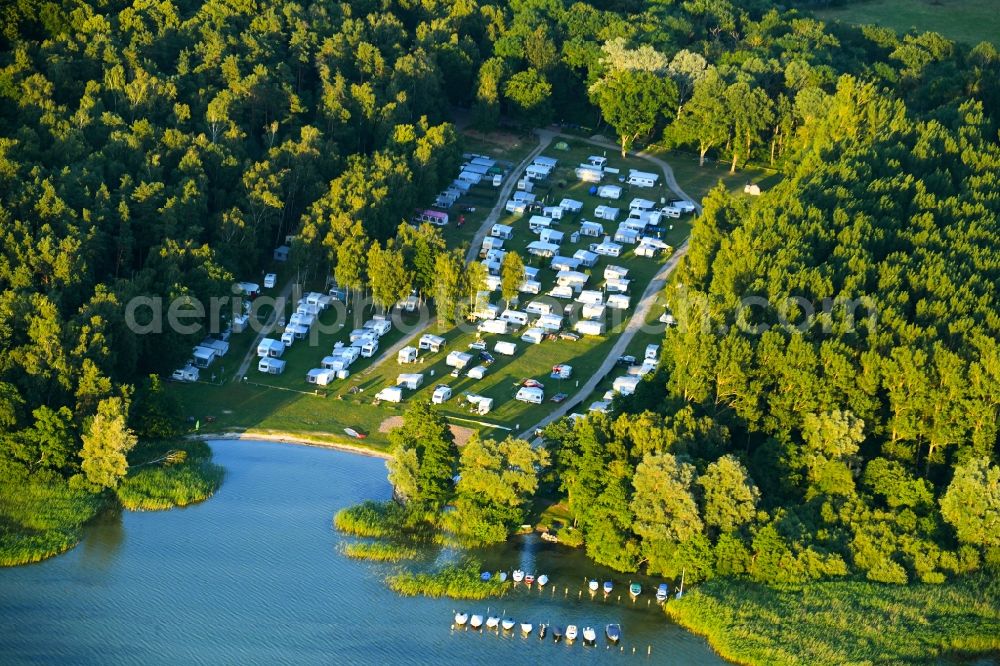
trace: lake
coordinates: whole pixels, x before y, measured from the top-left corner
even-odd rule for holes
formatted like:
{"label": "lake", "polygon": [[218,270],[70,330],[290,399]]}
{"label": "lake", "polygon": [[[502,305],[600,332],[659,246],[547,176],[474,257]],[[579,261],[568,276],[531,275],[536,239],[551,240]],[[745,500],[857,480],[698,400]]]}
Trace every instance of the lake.
{"label": "lake", "polygon": [[[249,663],[278,662],[342,664],[433,663],[491,664],[518,663],[574,664],[584,662],[722,664],[704,641],[669,623],[654,603],[627,601],[628,576],[613,576],[616,588],[607,601],[583,594],[585,575],[605,580],[609,574],[589,564],[579,553],[541,542],[534,535],[517,538],[489,555],[490,564],[510,570],[522,564],[553,579],[543,592],[522,587],[503,599],[479,602],[397,597],[382,582],[393,566],[349,560],[338,552],[342,539],[330,522],[336,510],[367,498],[382,499],[390,497],[383,460],[336,451],[275,443],[220,441],[211,443],[216,460],[228,474],[218,494],[202,504],[170,511],[105,515],[88,528],[81,544],[64,555],[33,565],[0,570],[0,663]],[[596,647],[560,644],[536,638],[452,630],[451,623],[455,608],[484,613],[488,606],[518,620],[595,626],[600,637]],[[606,648],[602,628],[611,621],[622,624],[624,650]],[[445,551],[428,556],[442,560],[454,555]]]}

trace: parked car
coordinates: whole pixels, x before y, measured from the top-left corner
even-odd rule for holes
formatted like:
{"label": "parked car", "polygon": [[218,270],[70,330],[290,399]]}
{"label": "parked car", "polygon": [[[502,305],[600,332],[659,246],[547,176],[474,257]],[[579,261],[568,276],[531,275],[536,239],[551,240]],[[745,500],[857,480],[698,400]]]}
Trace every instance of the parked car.
{"label": "parked car", "polygon": [[274,288],[276,284],[277,276],[275,273],[269,273],[265,275],[263,284],[266,289]]}
{"label": "parked car", "polygon": [[480,339],[473,342],[469,344],[469,349],[478,350],[482,351],[486,349],[487,345],[485,340]]}
{"label": "parked car", "polygon": [[636,358],[632,355],[622,355],[617,360],[617,364],[627,366],[634,365],[636,362]]}
{"label": "parked car", "polygon": [[576,341],[580,339],[580,335],[574,332],[568,331],[564,331],[559,333],[559,337],[562,339],[572,341]]}
{"label": "parked car", "polygon": [[479,358],[487,365],[491,364],[495,361],[495,357],[487,351],[483,350],[479,354]]}

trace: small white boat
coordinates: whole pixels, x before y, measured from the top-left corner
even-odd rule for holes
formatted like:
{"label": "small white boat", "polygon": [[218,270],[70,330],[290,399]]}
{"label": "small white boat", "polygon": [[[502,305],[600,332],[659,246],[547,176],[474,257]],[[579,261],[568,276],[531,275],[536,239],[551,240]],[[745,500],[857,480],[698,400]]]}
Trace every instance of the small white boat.
{"label": "small white boat", "polygon": [[597,580],[590,580],[588,583],[588,587],[591,593],[596,593],[599,588],[599,584]]}
{"label": "small white boat", "polygon": [[661,583],[658,587],[656,594],[656,599],[658,603],[663,603],[667,600],[669,593],[669,589],[667,583]]}
{"label": "small white boat", "polygon": [[568,642],[574,641],[578,636],[578,629],[576,625],[571,624],[566,627],[565,633],[565,637]]}
{"label": "small white boat", "polygon": [[489,629],[494,629],[494,630],[498,628],[500,623],[500,619],[498,616],[494,616],[490,615],[486,620],[486,627]]}
{"label": "small white boat", "polygon": [[630,596],[634,599],[638,597],[641,593],[641,585],[638,583],[631,583],[629,588],[629,592]]}
{"label": "small white boat", "polygon": [[500,582],[504,582],[508,579],[508,574],[505,572],[501,572],[498,574],[498,578]]}
{"label": "small white boat", "polygon": [[480,614],[473,614],[470,619],[470,626],[474,629],[480,629],[483,624],[483,616]]}
{"label": "small white boat", "polygon": [[515,625],[515,621],[511,618],[504,618],[501,623],[501,625],[504,631],[511,631]]}
{"label": "small white boat", "polygon": [[467,613],[463,612],[456,612],[454,617],[454,621],[455,625],[460,626],[465,626],[468,621],[469,617]]}
{"label": "small white boat", "polygon": [[531,634],[533,630],[533,625],[529,622],[520,622],[520,629],[521,633],[527,636]]}
{"label": "small white boat", "polygon": [[512,576],[513,581],[518,583],[523,581],[525,576],[524,572],[518,569],[513,571]]}
{"label": "small white boat", "polygon": [[538,575],[537,582],[540,587],[544,587],[549,581],[549,579],[547,575],[543,574],[539,576]]}
{"label": "small white boat", "polygon": [[603,591],[606,596],[611,594],[613,587],[613,583],[610,581],[605,581],[603,584]]}
{"label": "small white boat", "polygon": [[584,628],[582,633],[584,641],[592,644],[596,642],[596,632],[594,628],[589,626]]}
{"label": "small white boat", "polygon": [[545,622],[539,625],[539,639],[544,639],[548,632],[548,626]]}

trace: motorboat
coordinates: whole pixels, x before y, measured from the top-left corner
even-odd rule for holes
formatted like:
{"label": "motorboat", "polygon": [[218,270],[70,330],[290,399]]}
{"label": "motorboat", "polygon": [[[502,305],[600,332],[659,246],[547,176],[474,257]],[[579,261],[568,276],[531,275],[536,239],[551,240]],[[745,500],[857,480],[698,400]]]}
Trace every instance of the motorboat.
{"label": "motorboat", "polygon": [[506,582],[508,575],[506,572],[501,572],[498,574],[498,578],[500,582]]}
{"label": "motorboat", "polygon": [[570,625],[566,626],[565,636],[567,641],[570,642],[575,641],[578,636],[578,629],[576,625]]}
{"label": "motorboat", "polygon": [[597,580],[590,580],[588,583],[588,587],[591,593],[596,593],[600,586]]}
{"label": "motorboat", "polygon": [[501,623],[502,629],[505,631],[510,631],[514,628],[515,624],[515,620],[511,618],[507,617],[502,620]]}
{"label": "motorboat", "polygon": [[539,625],[539,639],[543,639],[546,637],[548,629],[548,625],[544,623]]}
{"label": "motorboat", "polygon": [[603,584],[603,591],[606,596],[611,594],[613,587],[613,583],[610,581],[605,581]]}
{"label": "motorboat", "polygon": [[468,621],[469,617],[467,613],[463,612],[456,612],[454,618],[454,624],[461,627],[466,625]]}
{"label": "motorboat", "polygon": [[524,572],[518,569],[515,569],[512,574],[512,578],[514,582],[518,583],[523,581],[525,576]]}
{"label": "motorboat", "polygon": [[480,614],[473,614],[469,621],[471,628],[477,630],[482,628],[483,622],[483,616]]}
{"label": "motorboat", "polygon": [[481,573],[480,577],[482,581],[490,581],[492,576],[491,572],[485,571]]}
{"label": "motorboat", "polygon": [[630,596],[634,599],[638,597],[641,593],[641,585],[638,583],[631,583],[629,587],[629,592]]}
{"label": "motorboat", "polygon": [[533,630],[533,625],[529,622],[520,622],[520,629],[521,633],[527,636],[531,634]]}
{"label": "motorboat", "polygon": [[534,575],[530,574],[526,574],[524,578],[524,581],[526,585],[530,587],[535,581],[535,579]]}
{"label": "motorboat", "polygon": [[552,633],[554,642],[558,642],[562,640],[564,633],[563,627],[555,624],[552,628]]}
{"label": "motorboat", "polygon": [[596,642],[596,632],[594,628],[588,626],[583,629],[582,633],[584,642],[592,644]]}
{"label": "motorboat", "polygon": [[656,599],[658,603],[664,603],[667,599],[669,595],[669,589],[667,583],[661,583],[658,587],[656,594]]}
{"label": "motorboat", "polygon": [[547,575],[543,574],[539,576],[538,575],[537,582],[540,587],[544,587],[549,581],[549,579]]}
{"label": "motorboat", "polygon": [[621,635],[621,630],[620,625],[616,624],[608,624],[606,627],[606,634],[608,641],[612,644],[616,644],[620,641]]}
{"label": "motorboat", "polygon": [[491,615],[486,620],[486,628],[495,630],[499,627],[500,621],[500,617]]}

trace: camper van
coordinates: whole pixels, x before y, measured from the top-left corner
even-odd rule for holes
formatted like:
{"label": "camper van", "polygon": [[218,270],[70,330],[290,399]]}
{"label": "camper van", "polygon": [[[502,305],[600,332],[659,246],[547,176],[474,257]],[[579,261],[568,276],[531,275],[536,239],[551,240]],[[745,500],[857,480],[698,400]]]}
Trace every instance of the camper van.
{"label": "camper van", "polygon": [[659,353],[659,345],[653,344],[648,344],[645,350],[644,358],[648,360],[654,360],[658,359]]}
{"label": "camper van", "polygon": [[532,404],[542,404],[544,397],[544,393],[542,389],[535,387],[520,387],[515,396],[515,400]]}
{"label": "camper van", "polygon": [[605,256],[616,257],[620,256],[622,247],[620,245],[607,241],[597,244],[591,244],[589,249],[597,254]]}
{"label": "camper van", "polygon": [[575,323],[574,330],[579,334],[591,336],[599,336],[604,334],[605,330],[605,325],[603,321],[582,320]]}
{"label": "camper van", "polygon": [[531,314],[540,315],[550,314],[553,309],[552,305],[549,303],[538,301],[532,301],[526,305],[525,309],[527,313]]}
{"label": "camper van", "polygon": [[434,404],[442,404],[452,397],[452,389],[446,385],[437,385],[432,393],[431,402]]}
{"label": "camper van", "polygon": [[461,351],[451,351],[446,358],[446,365],[450,367],[461,369],[465,368],[472,361],[472,355]]}
{"label": "camper van", "polygon": [[525,342],[532,344],[538,344],[542,342],[546,334],[544,329],[536,327],[533,327],[528,329],[522,334],[520,339]]}
{"label": "camper van", "polygon": [[572,287],[566,286],[554,286],[548,293],[549,296],[560,299],[572,299],[574,294]]}
{"label": "camper van", "polygon": [[618,216],[619,212],[618,208],[602,205],[598,205],[595,209],[595,217],[609,221],[615,221]]}
{"label": "camper van", "polygon": [[320,368],[315,368],[308,371],[306,378],[306,382],[320,386],[328,385],[331,382],[336,378],[336,373],[333,371]]}
{"label": "camper van", "polygon": [[373,340],[369,340],[360,346],[360,356],[367,358],[371,358],[379,350],[379,344],[377,339]]}
{"label": "camper van", "polygon": [[526,325],[528,320],[528,316],[526,312],[507,309],[500,315],[500,319],[509,323],[515,327],[518,327]]}
{"label": "camper van", "polygon": [[406,346],[397,352],[397,362],[400,364],[404,364],[415,363],[418,358],[418,350],[411,346]]}
{"label": "camper van", "polygon": [[486,333],[499,334],[503,335],[508,333],[508,322],[500,319],[486,319],[488,320],[481,321],[477,327],[477,330],[481,333]]}
{"label": "camper van", "polygon": [[504,240],[510,240],[513,236],[513,231],[512,227],[498,223],[492,226],[490,234],[492,237]]}
{"label": "camper van", "polygon": [[592,166],[603,169],[607,164],[607,157],[592,155],[587,157],[587,163]]}
{"label": "camper van", "polygon": [[622,187],[615,185],[605,185],[598,188],[597,192],[597,196],[601,198],[617,200],[620,199],[622,192]]}
{"label": "camper van", "polygon": [[522,293],[533,294],[531,295],[539,294],[541,290],[541,283],[535,280],[526,280],[519,286],[518,291]]}
{"label": "camper van", "polygon": [[424,376],[422,373],[405,373],[397,376],[397,380],[396,385],[410,390],[416,390],[423,384]]}
{"label": "camper van", "polygon": [[657,183],[659,177],[658,174],[648,172],[644,172],[636,170],[630,170],[627,182],[630,185],[640,187],[654,187]]}
{"label": "camper van", "polygon": [[606,303],[607,307],[614,309],[625,310],[630,307],[630,297],[624,294],[616,293],[608,296]]}
{"label": "camper van", "polygon": [[516,352],[516,344],[508,341],[498,341],[494,347],[494,351],[499,354],[507,356],[513,356]]}
{"label": "camper van", "polygon": [[621,376],[623,377],[618,377],[613,381],[612,390],[617,393],[627,396],[633,394],[641,380],[641,377],[631,376]]}
{"label": "camper van", "polygon": [[543,329],[547,331],[557,332],[562,328],[563,316],[556,314],[550,313],[542,315],[535,323],[535,326]]}
{"label": "camper van", "polygon": [[193,382],[198,381],[200,374],[199,369],[191,365],[187,365],[184,367],[176,370],[171,374],[171,379],[175,381],[188,382]]}
{"label": "camper van", "polygon": [[441,350],[445,343],[445,338],[431,334],[423,334],[418,341],[418,348],[422,350],[427,350],[433,352],[437,352]]}
{"label": "camper van", "polygon": [[578,213],[582,211],[583,203],[577,200],[565,198],[560,201],[559,206],[567,212],[574,213]]}
{"label": "camper van", "polygon": [[258,344],[257,351],[258,357],[269,357],[278,358],[283,355],[286,346],[278,340],[265,338]]}
{"label": "camper van", "polygon": [[391,387],[386,387],[382,389],[375,395],[375,399],[378,400],[395,403],[401,403],[403,396],[402,389],[396,385]]}

